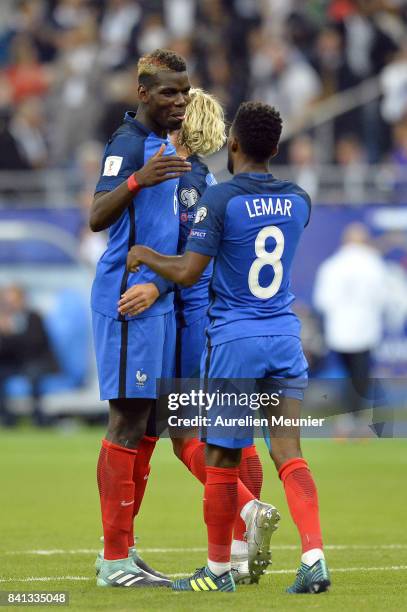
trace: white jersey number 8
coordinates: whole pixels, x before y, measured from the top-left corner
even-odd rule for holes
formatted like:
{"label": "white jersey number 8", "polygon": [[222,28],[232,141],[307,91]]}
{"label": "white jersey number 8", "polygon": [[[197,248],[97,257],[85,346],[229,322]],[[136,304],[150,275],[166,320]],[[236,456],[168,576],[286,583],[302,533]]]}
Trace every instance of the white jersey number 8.
{"label": "white jersey number 8", "polygon": [[[269,226],[264,228],[258,233],[255,243],[255,251],[257,258],[253,263],[250,269],[248,279],[249,289],[254,296],[260,299],[268,299],[274,296],[278,291],[281,285],[283,274],[283,267],[281,261],[284,249],[284,236],[281,230],[276,226]],[[267,265],[272,266],[274,273],[274,277],[272,283],[266,287],[259,286],[259,277],[261,269]],[[270,237],[274,238],[276,242],[274,250],[270,252],[266,251],[265,246],[266,240]]]}

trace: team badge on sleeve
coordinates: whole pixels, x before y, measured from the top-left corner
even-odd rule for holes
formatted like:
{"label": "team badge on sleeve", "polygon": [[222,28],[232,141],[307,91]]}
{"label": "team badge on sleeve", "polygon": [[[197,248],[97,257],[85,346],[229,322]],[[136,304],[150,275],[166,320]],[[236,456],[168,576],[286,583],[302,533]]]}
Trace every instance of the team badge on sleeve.
{"label": "team badge on sleeve", "polygon": [[190,208],[194,207],[198,200],[199,195],[196,189],[193,188],[189,189],[185,188],[180,190],[180,198],[181,202],[185,207]]}
{"label": "team badge on sleeve", "polygon": [[208,209],[204,206],[200,207],[199,207],[196,214],[195,221],[196,224],[201,222],[206,218],[208,211]]}
{"label": "team badge on sleeve", "polygon": [[108,156],[105,161],[103,176],[117,176],[120,170],[123,161],[123,157],[117,156]]}

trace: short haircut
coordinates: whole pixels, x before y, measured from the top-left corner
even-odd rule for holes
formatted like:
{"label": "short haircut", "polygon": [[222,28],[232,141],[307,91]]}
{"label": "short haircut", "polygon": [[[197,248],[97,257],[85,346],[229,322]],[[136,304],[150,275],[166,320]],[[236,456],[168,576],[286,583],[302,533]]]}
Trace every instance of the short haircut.
{"label": "short haircut", "polygon": [[184,58],[170,50],[164,49],[157,49],[151,53],[141,57],[138,62],[138,75],[139,83],[147,86],[151,85],[158,72],[165,71],[185,72],[187,68]]}
{"label": "short haircut", "polygon": [[180,145],[184,146],[193,154],[206,156],[218,151],[226,141],[225,131],[224,112],[219,102],[211,95],[197,88],[189,90],[190,100],[187,106],[185,117],[178,135],[178,141]]}
{"label": "short haircut", "polygon": [[232,129],[234,134],[237,138],[244,154],[256,161],[259,162],[269,159],[275,150],[279,142],[282,130],[282,119],[279,112],[273,107],[259,102],[245,102],[240,105],[237,112],[232,125]]}

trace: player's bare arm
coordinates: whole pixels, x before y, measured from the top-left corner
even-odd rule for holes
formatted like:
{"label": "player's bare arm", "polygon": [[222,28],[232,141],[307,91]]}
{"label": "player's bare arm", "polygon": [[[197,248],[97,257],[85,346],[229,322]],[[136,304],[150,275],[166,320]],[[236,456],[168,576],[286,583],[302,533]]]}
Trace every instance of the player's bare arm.
{"label": "player's bare arm", "polygon": [[143,284],[138,284],[131,287],[124,293],[122,295],[118,303],[118,312],[122,315],[129,315],[134,316],[140,314],[149,308],[156,300],[160,294],[158,289],[154,283],[147,283]]}
{"label": "player's bare arm", "polygon": [[[101,231],[109,227],[116,222],[131,203],[135,196],[135,192],[129,189],[127,181],[125,181],[115,189],[109,192],[100,192],[95,195],[91,208],[89,225],[91,230],[95,232]],[[183,174],[191,170],[191,164],[182,157],[176,155],[164,156],[165,145],[163,143],[158,152],[150,158],[142,168],[136,171],[133,175],[137,184],[140,189],[156,185],[170,179],[178,178]]]}
{"label": "player's bare arm", "polygon": [[165,256],[147,247],[136,245],[129,252],[127,259],[127,268],[129,272],[136,272],[141,264],[145,264],[155,272],[166,279],[185,286],[191,286],[196,283],[211,260],[210,256],[203,255],[190,251],[185,252],[182,256]]}

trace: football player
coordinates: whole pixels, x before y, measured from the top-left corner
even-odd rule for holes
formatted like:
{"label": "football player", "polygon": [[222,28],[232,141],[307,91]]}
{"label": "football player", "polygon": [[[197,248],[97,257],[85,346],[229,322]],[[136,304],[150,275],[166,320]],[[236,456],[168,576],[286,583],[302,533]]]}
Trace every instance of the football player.
{"label": "football player", "polygon": [[[269,160],[277,154],[282,125],[280,113],[268,105],[250,102],[241,104],[233,122],[228,141],[228,167],[234,177],[228,182],[210,187],[200,200],[195,224],[183,256],[166,256],[144,246],[135,246],[129,252],[127,264],[129,271],[136,271],[143,263],[166,279],[188,286],[195,284],[213,257],[215,262],[211,287],[214,296],[209,311],[211,322],[207,330],[208,339],[201,369],[205,381],[251,379],[253,388],[280,398],[278,404],[264,409],[268,415],[271,446],[270,453],[284,487],[289,508],[300,535],[302,547],[301,564],[294,584],[287,589],[289,593],[318,593],[329,589],[330,577],[324,557],[316,486],[300,445],[300,430],[296,423],[300,415],[303,392],[307,382],[307,365],[300,342],[300,322],[291,309],[290,271],[300,237],[309,220],[311,205],[309,196],[295,184],[277,179],[269,172]],[[235,585],[231,570],[231,547],[235,517],[238,509],[238,468],[242,448],[253,443],[249,433],[237,427],[220,438],[210,426],[206,429],[206,477],[204,499],[204,515],[208,533],[208,563],[188,578],[176,580],[172,588],[178,591],[235,591]],[[281,415],[292,425],[274,426],[272,418]],[[248,415],[249,407],[236,405],[235,414],[244,417]],[[220,403],[212,408],[212,420],[225,411]],[[242,517],[250,510],[250,502]]]}

